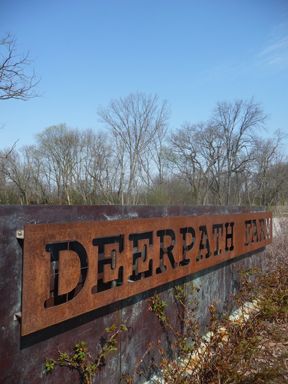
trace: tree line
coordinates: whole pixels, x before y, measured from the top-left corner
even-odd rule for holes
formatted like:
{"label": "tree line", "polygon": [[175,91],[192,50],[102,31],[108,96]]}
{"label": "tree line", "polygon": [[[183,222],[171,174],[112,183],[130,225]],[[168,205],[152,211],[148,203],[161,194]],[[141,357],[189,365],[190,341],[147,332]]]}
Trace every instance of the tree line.
{"label": "tree line", "polygon": [[102,131],[74,129],[64,124],[48,127],[38,134],[34,144],[20,148],[3,149],[0,154],[0,204],[181,204],[254,205],[269,206],[287,203],[288,166],[281,147],[283,138],[279,132],[269,136],[265,130],[266,116],[260,106],[252,100],[242,100],[218,103],[207,121],[199,123],[186,122],[177,130],[169,131],[169,109],[167,103],[160,100],[158,96],[141,93],[135,93],[122,98],[113,100],[104,108],[100,109],[98,113],[103,125]]}

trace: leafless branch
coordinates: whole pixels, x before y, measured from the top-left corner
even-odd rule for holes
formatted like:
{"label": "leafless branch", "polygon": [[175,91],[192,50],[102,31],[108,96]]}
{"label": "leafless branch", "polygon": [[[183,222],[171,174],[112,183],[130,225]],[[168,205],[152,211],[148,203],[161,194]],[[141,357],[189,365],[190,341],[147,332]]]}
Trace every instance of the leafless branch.
{"label": "leafless branch", "polygon": [[35,92],[35,88],[39,81],[34,71],[30,72],[31,61],[29,57],[29,53],[19,56],[16,52],[16,43],[15,39],[9,34],[0,40],[0,100],[18,99],[22,100],[26,100],[37,96]]}

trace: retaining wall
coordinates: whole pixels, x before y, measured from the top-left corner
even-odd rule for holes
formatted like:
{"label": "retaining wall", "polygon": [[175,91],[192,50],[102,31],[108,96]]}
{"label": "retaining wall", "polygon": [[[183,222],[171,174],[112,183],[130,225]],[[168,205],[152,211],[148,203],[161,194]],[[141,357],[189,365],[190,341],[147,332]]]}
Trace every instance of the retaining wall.
{"label": "retaining wall", "polygon": [[[0,213],[0,378],[1,383],[14,384],[26,383],[32,384],[41,383],[54,384],[77,383],[78,375],[64,368],[58,368],[50,377],[43,373],[43,364],[46,358],[56,357],[58,350],[69,352],[75,343],[82,340],[87,342],[91,351],[95,350],[97,345],[105,333],[105,328],[115,324],[125,323],[129,331],[122,334],[117,351],[107,360],[107,364],[96,378],[95,383],[108,384],[119,383],[122,374],[132,373],[138,361],[144,354],[150,342],[161,338],[165,346],[165,334],[154,314],[147,310],[150,297],[158,292],[168,305],[167,309],[170,316],[175,318],[177,310],[173,295],[173,287],[180,282],[188,291],[188,285],[192,280],[200,289],[198,296],[199,305],[198,314],[203,328],[208,318],[208,306],[215,301],[221,311],[231,294],[237,290],[240,269],[261,264],[264,249],[238,257],[211,268],[121,301],[85,314],[23,337],[20,331],[20,322],[17,315],[21,312],[23,241],[16,238],[16,231],[24,228],[24,224],[53,223],[63,223],[79,221],[98,221],[173,216],[227,214],[249,212],[248,209],[236,207],[162,207],[140,206],[136,207],[120,206],[0,206]],[[139,377],[136,382],[142,382]]]}

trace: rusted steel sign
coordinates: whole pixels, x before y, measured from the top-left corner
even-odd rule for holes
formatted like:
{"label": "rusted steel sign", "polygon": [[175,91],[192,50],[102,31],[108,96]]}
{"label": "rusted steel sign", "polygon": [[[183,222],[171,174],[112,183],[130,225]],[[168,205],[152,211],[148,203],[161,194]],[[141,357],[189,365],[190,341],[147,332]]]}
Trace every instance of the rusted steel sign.
{"label": "rusted steel sign", "polygon": [[22,311],[22,335],[26,335],[66,320],[188,275],[265,246],[272,241],[272,213],[262,212],[226,215],[169,217],[102,222],[76,222],[64,224],[30,224],[25,226]]}

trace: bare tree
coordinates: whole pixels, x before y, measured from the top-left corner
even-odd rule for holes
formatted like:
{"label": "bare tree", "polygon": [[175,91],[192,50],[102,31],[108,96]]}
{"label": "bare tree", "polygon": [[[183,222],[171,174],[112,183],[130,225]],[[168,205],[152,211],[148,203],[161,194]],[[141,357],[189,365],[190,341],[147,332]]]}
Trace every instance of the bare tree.
{"label": "bare tree", "polygon": [[218,103],[214,112],[211,124],[216,127],[223,141],[225,161],[225,204],[229,205],[231,201],[231,185],[233,176],[242,170],[246,163],[251,162],[251,149],[253,141],[253,135],[255,132],[255,128],[261,127],[264,124],[266,117],[259,105],[253,102],[253,100],[247,101],[240,100],[233,103]]}
{"label": "bare tree", "polygon": [[190,184],[194,203],[201,204],[213,203],[220,204],[240,204],[243,193],[243,185],[248,168],[252,164],[255,132],[255,128],[261,126],[265,120],[265,115],[259,106],[252,101],[245,101],[241,100],[233,103],[218,103],[211,120],[206,123],[194,124],[187,124],[171,135],[171,143],[170,160],[174,167],[174,173]]}
{"label": "bare tree", "polygon": [[145,95],[144,93],[135,93],[116,100],[112,100],[107,108],[103,108],[98,112],[102,120],[110,130],[115,140],[115,150],[118,156],[119,172],[119,192],[121,203],[135,204],[137,201],[138,189],[142,182],[140,176],[141,162],[144,154],[148,151],[156,137],[158,132],[162,131],[164,126],[167,125],[168,111],[166,102],[160,102],[158,96]]}
{"label": "bare tree", "polygon": [[64,123],[60,125],[47,127],[44,131],[37,135],[38,147],[38,153],[42,161],[43,168],[43,172],[45,172],[46,179],[50,186],[51,187],[55,186],[57,195],[57,199],[59,203],[64,203],[69,205],[73,203],[73,179],[76,166],[79,161],[79,146],[80,142],[79,137],[79,131],[68,128]]}
{"label": "bare tree", "polygon": [[31,62],[28,54],[20,56],[16,53],[16,44],[15,39],[9,34],[0,40],[0,100],[17,99],[26,100],[32,97],[35,97],[34,89],[38,82],[34,72],[30,71]]}
{"label": "bare tree", "polygon": [[168,158],[167,153],[168,149],[167,144],[167,135],[168,127],[166,124],[156,132],[154,139],[148,147],[148,150],[144,152],[143,156],[141,158],[141,165],[140,169],[141,173],[141,177],[148,191],[156,187],[156,188],[161,187],[165,180],[167,176],[168,166]]}
{"label": "bare tree", "polygon": [[116,191],[119,179],[118,170],[119,164],[117,160],[117,155],[113,149],[112,145],[106,133],[102,132],[96,134],[89,130],[82,133],[81,140],[83,143],[81,152],[82,152],[81,170],[76,172],[77,179],[76,182],[77,187],[80,191],[85,203],[100,203],[112,204],[119,203],[118,196]]}
{"label": "bare tree", "polygon": [[276,203],[280,196],[287,187],[287,165],[283,156],[280,150],[283,139],[284,138],[281,132],[275,132],[274,136],[266,139],[256,137],[254,143],[253,156],[254,158],[251,171],[250,189],[254,197],[254,203],[266,206]]}
{"label": "bare tree", "polygon": [[31,203],[31,193],[33,193],[31,190],[31,169],[27,165],[18,152],[14,151],[9,154],[9,156],[4,155],[5,151],[4,150],[4,154],[0,157],[2,157],[2,170],[3,174],[8,182],[12,184],[17,192],[19,199],[20,204],[27,204]]}
{"label": "bare tree", "polygon": [[195,133],[195,141],[197,146],[199,161],[201,165],[202,174],[201,189],[200,193],[201,199],[201,204],[206,204],[209,202],[215,204],[222,204],[223,192],[221,186],[222,173],[224,161],[223,154],[223,148],[222,137],[220,136],[217,128],[209,123],[201,124]]}
{"label": "bare tree", "polygon": [[223,158],[222,153],[222,148],[217,129],[206,123],[192,124],[186,123],[183,127],[171,135],[171,143],[170,160],[176,169],[176,174],[191,186],[194,204],[207,204],[209,192],[213,187],[218,192],[217,188],[217,171],[221,164]]}
{"label": "bare tree", "polygon": [[174,169],[174,173],[179,174],[177,175],[191,186],[194,203],[198,204],[198,194],[200,191],[199,185],[202,174],[202,166],[200,160],[198,149],[199,148],[198,144],[195,139],[197,130],[199,129],[200,125],[194,125],[186,124],[180,129],[171,135],[171,149],[169,158],[172,165]]}
{"label": "bare tree", "polygon": [[25,166],[29,171],[30,178],[28,187],[31,195],[30,202],[36,204],[47,204],[52,196],[53,191],[51,188],[51,184],[47,183],[47,179],[45,177],[45,170],[44,165],[43,158],[39,149],[36,145],[30,145],[26,146],[20,150],[23,163],[25,163]]}

